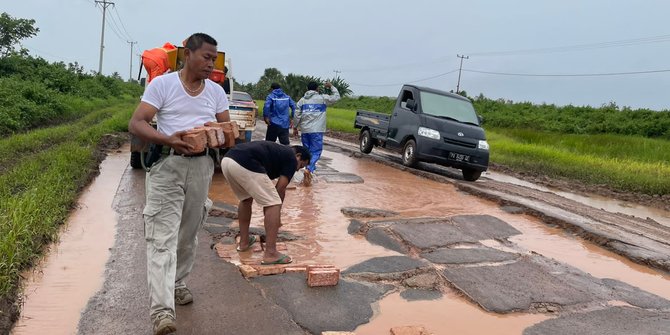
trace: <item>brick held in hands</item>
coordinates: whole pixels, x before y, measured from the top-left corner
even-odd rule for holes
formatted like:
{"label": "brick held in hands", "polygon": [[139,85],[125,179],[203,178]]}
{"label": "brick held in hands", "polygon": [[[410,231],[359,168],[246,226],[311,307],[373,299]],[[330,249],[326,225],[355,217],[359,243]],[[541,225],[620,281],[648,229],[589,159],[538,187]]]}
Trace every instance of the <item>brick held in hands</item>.
{"label": "brick held in hands", "polygon": [[321,269],[316,269],[312,270],[307,273],[307,282],[308,286],[312,287],[329,286],[334,286],[338,284],[340,271],[339,269],[331,268],[323,268]]}
{"label": "brick held in hands", "polygon": [[211,148],[215,148],[220,146],[220,145],[216,132],[218,129],[220,132],[220,129],[215,127],[206,127],[203,129],[205,129],[207,136],[207,145]]}
{"label": "brick held in hands", "polygon": [[232,121],[230,122],[212,122],[206,123],[207,126],[218,127],[222,129],[223,134],[225,138],[225,147],[230,147],[234,146],[236,137],[239,137],[239,128],[236,122]]}
{"label": "brick held in hands", "polygon": [[215,133],[219,146],[222,146],[227,143],[226,142],[225,136],[222,129],[218,127],[214,127],[215,131]]}
{"label": "brick held in hands", "polygon": [[207,135],[205,129],[195,129],[188,132],[182,136],[182,140],[192,145],[194,152],[200,152],[204,151],[207,145]]}

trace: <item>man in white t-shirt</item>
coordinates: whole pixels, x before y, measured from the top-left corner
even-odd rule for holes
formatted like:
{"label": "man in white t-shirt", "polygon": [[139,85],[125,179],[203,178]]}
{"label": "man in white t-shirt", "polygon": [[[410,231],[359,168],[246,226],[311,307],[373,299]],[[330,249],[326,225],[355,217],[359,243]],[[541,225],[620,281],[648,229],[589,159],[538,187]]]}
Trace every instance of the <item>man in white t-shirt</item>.
{"label": "man in white t-shirt", "polygon": [[[196,153],[191,145],[180,139],[185,131],[212,121],[229,121],[229,104],[223,88],[208,78],[212,71],[217,54],[216,41],[206,34],[197,33],[190,36],[185,42],[185,64],[182,70],[157,77],[147,87],[142,98],[129,123],[130,132],[146,141],[169,147],[169,153],[154,164],[146,178],[146,205],[143,211],[145,226],[145,239],[147,243],[147,275],[150,297],[150,312],[155,335],[164,335],[176,331],[175,316],[175,304],[185,305],[193,301],[193,297],[183,280],[192,270],[197,243],[197,230],[205,219],[211,203],[207,196],[213,173],[214,164],[207,150]],[[150,121],[157,115],[157,130],[150,126]]]}

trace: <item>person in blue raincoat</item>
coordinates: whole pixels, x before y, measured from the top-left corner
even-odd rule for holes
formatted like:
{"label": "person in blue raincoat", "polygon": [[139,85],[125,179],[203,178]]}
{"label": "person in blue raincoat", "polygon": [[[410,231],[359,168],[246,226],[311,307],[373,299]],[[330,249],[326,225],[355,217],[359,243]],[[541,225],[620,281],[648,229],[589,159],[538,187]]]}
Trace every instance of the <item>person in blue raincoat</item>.
{"label": "person in blue raincoat", "polygon": [[280,85],[272,82],[271,87],[272,91],[266,98],[263,111],[263,118],[267,126],[266,136],[265,141],[275,142],[278,137],[280,144],[289,145],[289,130],[292,126],[296,105],[292,98],[282,91]]}
{"label": "person in blue raincoat", "polygon": [[324,88],[330,90],[330,94],[320,94],[317,90],[319,85],[315,81],[308,84],[308,90],[300,100],[298,101],[294,120],[294,136],[297,136],[300,130],[302,145],[308,149],[312,155],[310,163],[305,169],[305,178],[307,186],[312,179],[312,175],[316,169],[316,164],[321,155],[323,147],[323,136],[326,129],[326,110],[328,105],[331,105],[340,99],[340,95],[337,89],[329,82],[324,83]]}

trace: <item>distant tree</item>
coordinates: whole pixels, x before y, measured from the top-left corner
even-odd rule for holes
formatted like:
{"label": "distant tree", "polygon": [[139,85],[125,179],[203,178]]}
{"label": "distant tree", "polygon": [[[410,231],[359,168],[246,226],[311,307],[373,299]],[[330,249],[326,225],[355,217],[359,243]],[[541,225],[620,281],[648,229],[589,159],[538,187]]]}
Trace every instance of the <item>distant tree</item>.
{"label": "distant tree", "polygon": [[338,90],[339,94],[343,97],[345,97],[351,95],[352,91],[349,84],[344,81],[343,79],[338,76],[329,80]]}
{"label": "distant tree", "polygon": [[254,99],[264,99],[270,91],[270,87],[272,83],[278,83],[283,86],[285,80],[283,74],[278,69],[274,68],[266,68],[263,75],[262,75],[252,91],[248,93],[250,93]]}
{"label": "distant tree", "polygon": [[0,57],[5,57],[15,52],[24,53],[28,51],[22,48],[17,48],[17,44],[22,40],[37,35],[39,28],[35,27],[34,28],[35,20],[27,19],[14,18],[5,12],[0,15]]}
{"label": "distant tree", "polygon": [[322,79],[317,77],[300,75],[294,74],[290,74],[286,76],[286,83],[284,89],[284,91],[296,101],[298,101],[304,94],[307,90],[308,83],[313,81],[322,84]]}

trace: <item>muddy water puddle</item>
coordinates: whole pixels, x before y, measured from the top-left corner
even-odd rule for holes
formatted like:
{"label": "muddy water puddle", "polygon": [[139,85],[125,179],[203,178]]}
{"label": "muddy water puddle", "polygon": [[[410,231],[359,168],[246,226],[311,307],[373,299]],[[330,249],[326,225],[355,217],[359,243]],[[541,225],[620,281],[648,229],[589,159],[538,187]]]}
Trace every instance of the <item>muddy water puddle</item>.
{"label": "muddy water puddle", "polygon": [[[374,257],[394,255],[399,253],[369,243],[364,237],[348,234],[347,228],[351,220],[340,212],[341,207],[363,207],[396,211],[403,217],[427,217],[471,214],[496,216],[523,233],[510,239],[517,252],[527,253],[534,252],[573,266],[596,277],[617,279],[670,300],[670,276],[631,262],[624,258],[566,233],[561,229],[549,227],[532,216],[506,213],[496,204],[459,191],[452,185],[439,183],[366,160],[357,160],[340,153],[324,152],[330,167],[341,172],[358,174],[366,181],[361,184],[334,184],[318,181],[310,188],[300,187],[287,191],[282,217],[283,229],[303,238],[288,244],[288,252],[297,263],[320,263],[333,264],[342,269]],[[375,317],[369,323],[359,327],[357,334],[372,334],[387,333],[391,327],[420,324],[435,333],[482,334],[486,333],[519,334],[524,328],[550,317],[539,314],[515,314],[503,316],[485,312],[476,305],[457,294],[448,294],[437,300],[408,302],[395,293],[380,300]],[[236,204],[220,173],[215,176],[211,194],[212,199]],[[263,216],[260,207],[254,207],[251,226],[262,227]],[[503,250],[508,247],[493,241],[487,241],[489,246]]]}
{"label": "muddy water puddle", "polygon": [[128,164],[127,148],[122,148],[122,153],[112,153],[101,163],[100,174],[82,194],[77,202],[77,209],[73,211],[59,234],[59,242],[51,245],[48,255],[30,272],[24,273],[24,301],[20,317],[11,333],[15,335],[42,334],[75,334],[81,311],[86,305],[89,299],[102,285],[105,265],[110,253],[108,249],[113,246],[115,232],[116,214],[111,206],[120,180]]}
{"label": "muddy water puddle", "polygon": [[670,228],[670,212],[661,209],[643,206],[638,204],[608,198],[594,194],[586,195],[580,195],[551,188],[531,183],[509,176],[493,172],[487,172],[485,177],[498,181],[509,183],[559,195],[565,198],[570,199],[589,206],[614,213],[620,213],[644,219],[650,218],[662,225]]}

